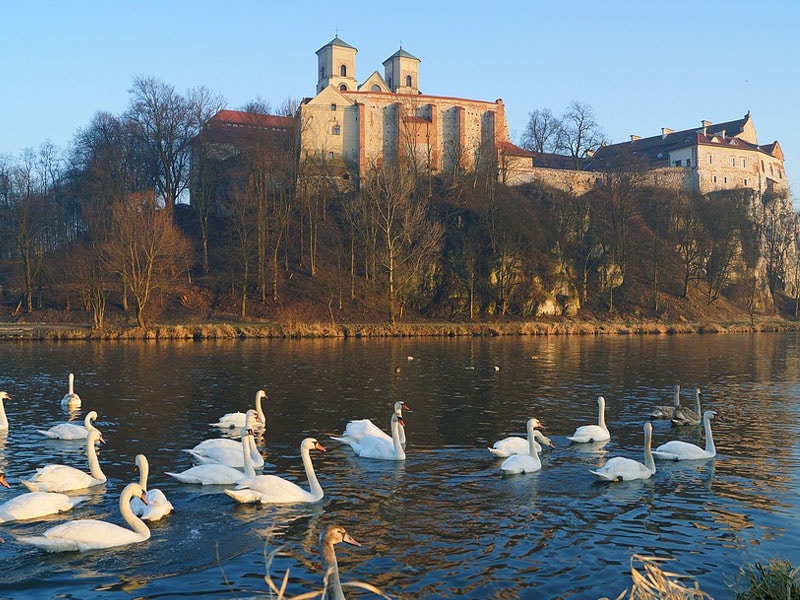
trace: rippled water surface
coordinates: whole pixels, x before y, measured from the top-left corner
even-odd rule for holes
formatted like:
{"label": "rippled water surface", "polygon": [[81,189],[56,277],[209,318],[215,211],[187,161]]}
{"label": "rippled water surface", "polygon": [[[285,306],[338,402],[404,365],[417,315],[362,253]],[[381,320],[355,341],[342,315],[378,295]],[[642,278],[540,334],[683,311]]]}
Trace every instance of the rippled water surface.
{"label": "rippled water surface", "polygon": [[[40,521],[2,525],[0,596],[14,598],[219,598],[269,596],[265,582],[265,538],[271,533],[270,548],[283,548],[269,569],[276,581],[289,569],[288,593],[297,594],[320,587],[317,539],[323,525],[342,523],[363,546],[336,547],[343,581],[369,581],[394,598],[614,598],[630,585],[630,560],[634,552],[671,558],[668,569],[696,577],[703,589],[718,599],[732,596],[729,586],[741,565],[778,556],[800,564],[800,353],[796,334],[598,337],[182,342],[0,343],[0,387],[14,398],[5,403],[11,431],[0,435],[0,463],[13,489],[0,488],[0,503],[25,491],[19,482],[45,463],[64,463],[87,469],[82,443],[47,440],[35,431],[71,417],[59,406],[71,370],[84,403],[73,419],[95,409],[106,441],[99,458],[109,482],[89,492],[90,500],[70,513]],[[191,467],[190,456],[180,450],[220,434],[208,425],[225,412],[247,410],[260,387],[268,391],[266,434],[257,441],[268,465],[263,469],[306,485],[298,449],[303,436],[316,436],[329,451],[313,458],[325,495],[320,504],[282,508],[238,505],[218,488],[181,484],[164,473]],[[616,454],[642,460],[642,425],[653,406],[670,403],[673,383],[683,385],[682,403],[691,405],[691,387],[702,387],[704,407],[719,412],[712,426],[719,456],[711,461],[660,463],[654,477],[644,482],[600,484],[588,472]],[[120,489],[137,477],[132,460],[141,451],[151,463],[150,486],[164,490],[177,512],[154,525],[150,541],[117,550],[46,555],[16,540],[69,518],[101,518],[122,524],[117,508]],[[413,411],[405,415],[408,459],[401,463],[356,458],[348,447],[331,440],[352,419],[369,418],[386,430],[395,400],[405,400]],[[504,478],[486,447],[507,434],[523,435],[528,416],[540,418],[557,447],[543,453],[541,472]],[[611,440],[601,449],[569,444],[566,438],[577,426],[596,422],[599,394],[605,396]],[[653,445],[676,438],[704,444],[700,428],[671,428],[667,422],[655,421]],[[348,597],[375,597],[351,590]]]}

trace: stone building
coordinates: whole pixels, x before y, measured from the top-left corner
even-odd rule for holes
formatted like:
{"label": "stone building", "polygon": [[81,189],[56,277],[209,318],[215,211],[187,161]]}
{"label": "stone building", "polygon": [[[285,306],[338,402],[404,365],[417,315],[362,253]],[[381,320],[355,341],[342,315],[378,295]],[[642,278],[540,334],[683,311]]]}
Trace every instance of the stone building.
{"label": "stone building", "polygon": [[331,175],[347,178],[352,174],[363,175],[368,169],[407,160],[420,169],[432,173],[470,171],[495,164],[501,147],[510,145],[504,103],[499,99],[492,102],[423,94],[420,90],[419,59],[402,48],[383,61],[383,75],[375,70],[359,84],[356,74],[356,48],[336,37],[318,50],[317,96],[303,100],[298,114],[302,153],[323,163]]}

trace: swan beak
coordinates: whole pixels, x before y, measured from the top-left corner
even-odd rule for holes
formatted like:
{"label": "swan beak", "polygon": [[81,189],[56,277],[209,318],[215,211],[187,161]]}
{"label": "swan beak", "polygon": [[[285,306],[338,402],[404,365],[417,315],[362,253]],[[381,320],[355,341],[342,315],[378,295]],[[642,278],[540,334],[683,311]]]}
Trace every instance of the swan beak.
{"label": "swan beak", "polygon": [[140,496],[139,496],[142,502],[146,505],[150,504],[148,503],[145,490],[142,490],[142,492]]}
{"label": "swan beak", "polygon": [[315,442],[314,446],[314,450],[315,449],[322,452],[326,452],[326,450],[319,442]]}
{"label": "swan beak", "polygon": [[342,541],[349,544],[354,546],[361,547],[361,544],[352,537],[347,533],[345,532],[343,536],[343,540]]}
{"label": "swan beak", "polygon": [[399,424],[405,427],[405,423],[403,418],[399,416],[398,416],[397,420]]}
{"label": "swan beak", "polygon": [[4,473],[0,473],[0,485],[2,485],[10,489],[11,487],[9,483],[7,481]]}
{"label": "swan beak", "polygon": [[401,408],[405,411],[412,412],[412,411],[405,402],[403,402]]}

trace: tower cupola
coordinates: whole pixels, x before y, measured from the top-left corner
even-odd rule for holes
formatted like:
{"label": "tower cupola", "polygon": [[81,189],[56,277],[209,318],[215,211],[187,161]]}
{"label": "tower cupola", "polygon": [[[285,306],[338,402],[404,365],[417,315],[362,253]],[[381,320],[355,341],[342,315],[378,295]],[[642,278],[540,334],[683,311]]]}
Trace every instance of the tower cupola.
{"label": "tower cupola", "polygon": [[331,41],[316,51],[318,58],[318,73],[317,94],[327,87],[333,86],[342,91],[353,90],[357,88],[355,61],[357,49],[343,41],[337,35]]}
{"label": "tower cupola", "polygon": [[391,90],[396,93],[401,94],[419,94],[419,66],[420,60],[405,50],[401,46],[399,50],[383,62],[385,73],[384,79]]}

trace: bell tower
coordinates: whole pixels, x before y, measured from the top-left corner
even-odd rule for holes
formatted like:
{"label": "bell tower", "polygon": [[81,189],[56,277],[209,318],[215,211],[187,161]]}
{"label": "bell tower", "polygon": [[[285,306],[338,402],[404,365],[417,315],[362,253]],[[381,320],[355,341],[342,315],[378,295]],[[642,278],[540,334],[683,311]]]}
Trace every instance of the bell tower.
{"label": "bell tower", "polygon": [[383,62],[385,73],[384,79],[391,90],[396,93],[401,94],[419,94],[419,66],[420,60],[405,50],[401,46],[399,50]]}
{"label": "bell tower", "polygon": [[337,89],[344,91],[357,89],[357,82],[355,76],[355,60],[357,49],[346,43],[336,35],[331,41],[316,51],[318,58],[318,74],[317,93],[332,85]]}

